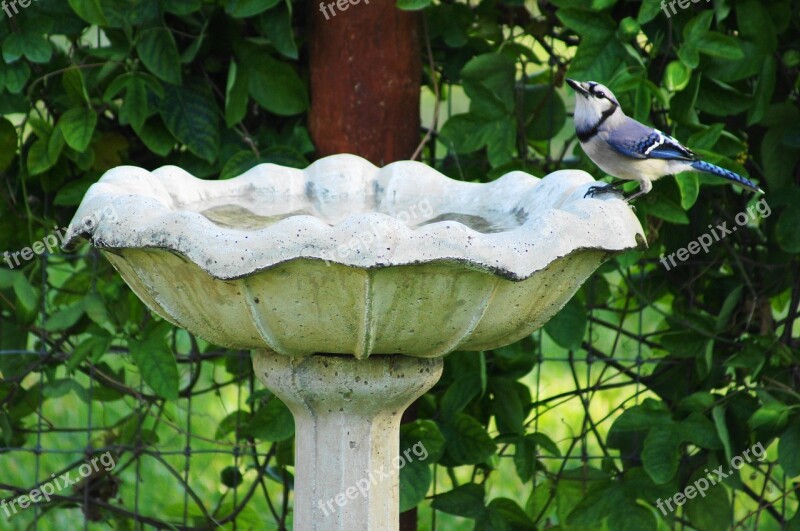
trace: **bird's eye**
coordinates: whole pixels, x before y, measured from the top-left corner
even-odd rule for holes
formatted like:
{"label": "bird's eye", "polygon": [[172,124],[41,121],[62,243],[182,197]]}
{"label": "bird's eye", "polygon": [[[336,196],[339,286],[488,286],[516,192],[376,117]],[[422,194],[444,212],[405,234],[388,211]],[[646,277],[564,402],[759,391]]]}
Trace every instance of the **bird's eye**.
{"label": "bird's eye", "polygon": [[595,93],[596,97],[601,98],[605,98],[606,96],[604,92],[600,91]]}

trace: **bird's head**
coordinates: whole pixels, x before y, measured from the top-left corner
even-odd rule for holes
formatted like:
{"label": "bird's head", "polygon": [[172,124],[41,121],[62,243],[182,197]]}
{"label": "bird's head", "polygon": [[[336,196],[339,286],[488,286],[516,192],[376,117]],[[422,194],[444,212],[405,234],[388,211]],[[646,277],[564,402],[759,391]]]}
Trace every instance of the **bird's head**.
{"label": "bird's head", "polygon": [[567,83],[576,91],[576,103],[574,116],[576,128],[581,129],[587,129],[592,127],[599,122],[604,115],[612,116],[614,114],[618,113],[622,114],[619,103],[613,93],[605,86],[592,81],[586,82],[581,82],[571,79],[566,79]]}

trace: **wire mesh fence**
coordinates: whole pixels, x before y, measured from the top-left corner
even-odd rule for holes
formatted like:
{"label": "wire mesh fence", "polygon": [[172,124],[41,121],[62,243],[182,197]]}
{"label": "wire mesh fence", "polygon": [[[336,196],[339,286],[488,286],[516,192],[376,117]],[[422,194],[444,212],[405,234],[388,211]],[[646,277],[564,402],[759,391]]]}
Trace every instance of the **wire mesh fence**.
{"label": "wire mesh fence", "polygon": [[[291,418],[275,405],[276,399],[255,381],[248,352],[221,350],[178,329],[171,331],[169,348],[177,360],[181,384],[177,396],[169,401],[156,395],[142,381],[123,335],[151,325],[154,320],[95,250],[79,255],[43,256],[31,279],[36,281],[37,308],[29,323],[21,327],[10,310],[23,303],[3,296],[0,400],[2,404],[0,451],[0,527],[12,529],[100,529],[109,525],[125,529],[291,529],[293,432]],[[526,466],[516,444],[504,443],[498,426],[488,427],[499,443],[493,462],[477,467],[435,465],[427,499],[477,475],[492,494],[517,500],[545,528],[566,517],[553,501],[570,489],[586,494],[598,480],[595,470],[622,472],[626,459],[641,459],[612,446],[609,428],[622,411],[644,403],[652,393],[660,371],[685,370],[688,393],[694,365],[660,357],[652,303],[638,296],[645,267],[612,265],[591,279],[582,290],[588,327],[572,349],[562,347],[543,330],[510,347],[480,354],[486,364],[519,363],[519,380],[530,390],[531,402],[525,405],[527,433],[547,436],[535,449],[529,485],[520,481],[514,469]],[[765,529],[762,511],[778,512],[785,521],[796,509],[796,492],[769,457],[749,468],[740,489],[751,496],[733,493],[731,520],[748,529]],[[427,501],[420,506],[420,529],[470,529],[471,521],[436,510]],[[478,354],[457,352],[448,357],[443,382],[456,366]],[[679,509],[675,514],[674,528],[694,529]],[[69,315],[72,300],[78,300],[82,311]],[[102,306],[90,302],[95,295],[103,300]]]}

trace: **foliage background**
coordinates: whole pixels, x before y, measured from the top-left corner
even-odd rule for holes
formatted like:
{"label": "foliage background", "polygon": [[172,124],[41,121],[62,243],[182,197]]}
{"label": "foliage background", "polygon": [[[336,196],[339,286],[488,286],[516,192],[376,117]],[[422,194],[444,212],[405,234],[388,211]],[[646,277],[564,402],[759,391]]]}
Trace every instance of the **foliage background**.
{"label": "foliage background", "polygon": [[[432,454],[428,461],[403,468],[402,506],[420,506],[422,529],[653,529],[800,528],[797,512],[800,469],[800,170],[800,1],[717,0],[690,4],[668,17],[655,0],[458,1],[398,0],[399,8],[421,10],[425,22],[423,116],[431,135],[421,159],[454,178],[486,182],[516,168],[539,176],[559,168],[583,168],[601,177],[578,147],[567,111],[573,96],[562,87],[565,75],[610,85],[629,115],[672,134],[707,159],[750,177],[764,187],[771,212],[667,272],[657,259],[680,248],[760,199],[714,179],[691,174],[664,179],[635,206],[649,237],[649,251],[620,256],[603,267],[543,331],[501,350],[449,356],[443,380],[419,403],[419,420],[403,428],[403,445],[422,440]],[[283,527],[291,523],[292,422],[285,408],[254,382],[247,353],[225,351],[171,327],[145,309],[103,259],[86,246],[74,254],[44,255],[13,269],[0,267],[0,489],[7,500],[107,449],[114,453],[118,466],[3,524],[13,528],[114,527]],[[308,61],[305,39],[306,5],[286,0],[39,0],[0,23],[0,199],[0,248],[17,252],[67,224],[86,189],[110,168],[126,163],[150,169],[173,163],[204,179],[230,178],[263,161],[304,168],[315,156],[306,126]],[[673,514],[663,515],[653,505],[758,442],[769,450],[767,460],[754,463]]]}

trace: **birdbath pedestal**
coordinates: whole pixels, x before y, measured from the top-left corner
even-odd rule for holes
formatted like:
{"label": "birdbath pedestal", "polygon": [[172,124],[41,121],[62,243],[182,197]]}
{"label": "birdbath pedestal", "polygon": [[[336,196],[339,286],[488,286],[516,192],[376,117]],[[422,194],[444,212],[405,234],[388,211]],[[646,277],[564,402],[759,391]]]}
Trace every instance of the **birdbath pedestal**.
{"label": "birdbath pedestal", "polygon": [[405,458],[399,452],[399,430],[402,413],[409,405],[437,382],[442,372],[442,358],[415,358],[404,356],[373,356],[366,360],[337,356],[312,356],[304,358],[291,358],[263,350],[253,352],[253,365],[258,378],[289,407],[294,416],[296,428],[296,457],[294,524],[296,530],[317,529],[359,529],[396,530],[399,507],[399,470],[406,460],[418,458],[407,449]]}

